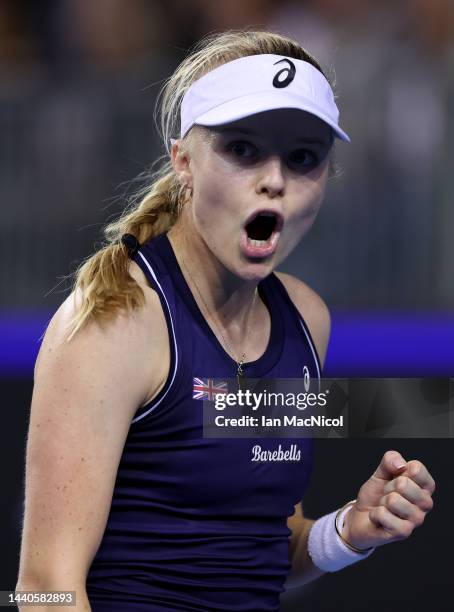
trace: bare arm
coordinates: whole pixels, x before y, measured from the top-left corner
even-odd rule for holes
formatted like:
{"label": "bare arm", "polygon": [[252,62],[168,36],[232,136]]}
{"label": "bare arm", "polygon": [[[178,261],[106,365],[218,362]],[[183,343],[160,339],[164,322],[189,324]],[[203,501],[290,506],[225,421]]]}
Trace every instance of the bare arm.
{"label": "bare arm", "polygon": [[166,377],[164,357],[168,348],[165,320],[156,295],[148,288],[146,307],[139,312],[122,315],[102,328],[96,323],[90,323],[68,343],[64,341],[68,319],[74,313],[73,296],[69,297],[53,318],[44,338],[35,369],[35,377],[26,453],[25,509],[17,590],[77,590],[78,610],[90,610],[85,591],[86,575],[103,535],[110,507],[117,470],[132,417],[139,406],[151,395],[158,392]]}

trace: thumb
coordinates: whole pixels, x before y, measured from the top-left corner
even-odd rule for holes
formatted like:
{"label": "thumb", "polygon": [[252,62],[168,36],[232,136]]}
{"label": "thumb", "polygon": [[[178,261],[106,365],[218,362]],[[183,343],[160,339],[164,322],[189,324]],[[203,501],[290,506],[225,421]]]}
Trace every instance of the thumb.
{"label": "thumb", "polygon": [[389,480],[393,479],[406,465],[406,462],[398,451],[392,450],[388,450],[383,456],[379,465],[373,475],[378,478]]}

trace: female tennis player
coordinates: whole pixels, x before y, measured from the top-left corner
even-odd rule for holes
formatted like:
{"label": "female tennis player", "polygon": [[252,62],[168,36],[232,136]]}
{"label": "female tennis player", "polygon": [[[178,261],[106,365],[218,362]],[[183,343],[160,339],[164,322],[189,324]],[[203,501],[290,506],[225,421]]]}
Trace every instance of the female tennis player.
{"label": "female tennis player", "polygon": [[406,461],[396,450],[388,450],[354,500],[315,521],[303,516],[301,500],[311,472],[312,439],[299,439],[292,451],[288,440],[250,439],[212,438],[202,436],[202,400],[217,392],[216,378],[320,378],[329,335],[329,313],[322,299],[298,278],[275,271],[309,230],[321,206],[332,161],[334,140],[350,140],[340,126],[332,89],[316,60],[295,42],[273,33],[248,31],[214,35],[202,41],[166,83],[161,100],[161,130],[169,155],[142,198],[106,229],[107,244],[80,267],[73,293],[60,307],[48,327],[36,365],[27,453],[25,513],[17,590],[76,590],[78,611],[277,611],[280,592],[369,557],[376,547],[408,537],[432,508],[433,478],[419,460]]}

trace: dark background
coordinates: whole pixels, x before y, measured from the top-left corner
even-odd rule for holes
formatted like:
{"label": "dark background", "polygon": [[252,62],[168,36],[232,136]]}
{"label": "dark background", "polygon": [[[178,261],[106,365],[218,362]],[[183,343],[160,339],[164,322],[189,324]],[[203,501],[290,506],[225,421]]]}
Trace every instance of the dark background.
{"label": "dark background", "polygon": [[[153,106],[160,87],[193,42],[209,31],[251,26],[275,30],[297,38],[336,78],[342,126],[352,138],[352,145],[338,144],[336,154],[343,174],[329,183],[325,205],[313,229],[281,269],[299,276],[323,296],[333,313],[333,330],[325,375],[406,376],[454,375],[454,224],[452,160],[454,156],[454,12],[451,0],[299,0],[192,0],[47,0],[1,0],[0,5],[0,377],[3,419],[1,431],[1,590],[13,589],[16,583],[22,513],[25,442],[32,387],[33,364],[45,324],[66,295],[70,282],[61,280],[100,243],[102,225],[122,209],[132,180],[162,152],[153,123]],[[361,484],[372,474],[386,449],[398,449],[407,460],[416,458],[424,462],[436,480],[435,507],[409,540],[381,547],[368,559],[283,596],[283,611],[377,610],[384,611],[450,610],[454,578],[452,517],[454,508],[452,440],[367,440],[318,440],[316,467],[303,502],[307,516],[315,519],[354,498]]]}

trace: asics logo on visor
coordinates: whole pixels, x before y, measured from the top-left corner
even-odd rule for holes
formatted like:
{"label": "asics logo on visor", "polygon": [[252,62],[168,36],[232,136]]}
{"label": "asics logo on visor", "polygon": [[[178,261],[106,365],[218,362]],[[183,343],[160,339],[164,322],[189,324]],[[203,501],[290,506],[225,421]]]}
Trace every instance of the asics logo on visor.
{"label": "asics logo on visor", "polygon": [[[284,62],[288,62],[289,66],[284,68],[277,73],[274,78],[272,83],[274,87],[279,88],[283,88],[288,86],[293,80],[295,76],[296,72],[296,68],[293,62],[288,59],[284,59],[277,61],[274,65]],[[281,79],[281,76],[285,74],[285,78]]]}

